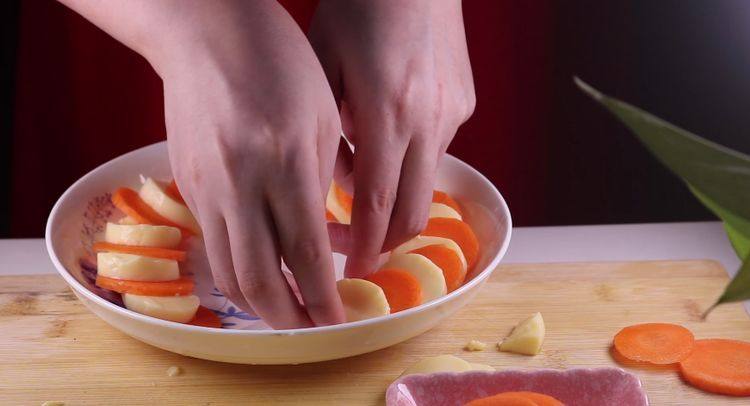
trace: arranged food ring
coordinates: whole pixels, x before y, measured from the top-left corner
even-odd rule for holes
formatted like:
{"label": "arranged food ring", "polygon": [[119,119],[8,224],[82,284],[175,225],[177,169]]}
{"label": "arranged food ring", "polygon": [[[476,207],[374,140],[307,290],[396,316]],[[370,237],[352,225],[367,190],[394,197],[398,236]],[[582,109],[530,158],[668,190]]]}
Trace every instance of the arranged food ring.
{"label": "arranged food ring", "polygon": [[[198,223],[186,205],[175,182],[163,182],[147,177],[138,191],[127,188],[119,188],[112,194],[112,202],[124,216],[106,224],[102,241],[95,242],[92,247],[97,259],[96,286],[121,295],[124,306],[133,311],[161,319],[220,328],[221,324],[209,309],[201,308],[199,298],[193,294],[195,286],[192,277],[182,274],[179,263],[186,260],[188,253],[181,249],[186,239],[202,235]],[[463,220],[463,213],[459,204],[445,192],[435,190],[429,213],[428,225],[420,235],[395,248],[381,268],[364,279],[343,279],[337,282],[337,288],[345,309],[347,321],[354,321],[383,316],[412,308],[439,298],[460,287],[476,262],[479,251],[479,245],[472,229]],[[328,221],[350,224],[354,198],[333,181],[326,199],[326,217]]]}
{"label": "arranged food ring", "polygon": [[[441,191],[434,191],[427,226],[418,236],[394,248],[381,268],[365,279],[370,282],[382,293],[388,304],[389,313],[396,313],[438,299],[462,286],[468,274],[476,264],[479,253],[479,245],[477,237],[469,225],[463,221],[463,213],[460,206],[451,196]],[[361,320],[364,315],[384,315],[382,303],[373,299],[374,295],[371,285],[366,289],[362,287],[352,291],[347,286],[346,295],[341,295],[347,314],[347,321]],[[333,181],[326,197],[326,214],[329,221],[350,225],[354,198]],[[345,279],[339,282],[339,292],[342,292],[342,283]],[[369,305],[374,307],[371,309],[363,309]]]}

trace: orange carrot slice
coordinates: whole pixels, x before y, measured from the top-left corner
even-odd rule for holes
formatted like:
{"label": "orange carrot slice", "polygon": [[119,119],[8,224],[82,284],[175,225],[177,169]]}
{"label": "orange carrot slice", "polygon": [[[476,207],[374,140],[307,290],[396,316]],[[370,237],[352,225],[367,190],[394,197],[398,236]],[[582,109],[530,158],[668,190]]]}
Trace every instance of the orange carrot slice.
{"label": "orange carrot slice", "polygon": [[681,374],[688,383],[695,387],[709,392],[737,396],[750,396],[750,343],[742,341],[725,339],[705,339],[696,341],[693,351],[688,357],[680,361]]}
{"label": "orange carrot slice", "polygon": [[172,198],[177,201],[183,204],[185,204],[184,198],[182,196],[178,188],[174,179],[167,185],[165,189],[165,193]]}
{"label": "orange carrot slice", "polygon": [[199,326],[217,328],[222,328],[222,323],[219,317],[211,310],[203,306],[199,306],[196,313],[194,317],[188,324]]}
{"label": "orange carrot slice", "polygon": [[655,364],[648,362],[631,360],[621,355],[615,346],[611,345],[609,349],[609,354],[612,359],[619,364],[626,367],[650,370],[655,371],[679,371],[679,363],[667,364]]}
{"label": "orange carrot slice", "polygon": [[328,210],[325,211],[326,219],[328,222],[338,222],[338,221],[332,213]]}
{"label": "orange carrot slice", "polygon": [[106,277],[97,274],[95,284],[99,287],[121,293],[129,293],[137,295],[152,296],[182,296],[189,295],[193,292],[194,284],[192,278],[185,276],[175,280],[169,281],[152,282],[140,281],[124,280]]}
{"label": "orange carrot slice", "polygon": [[465,406],[537,406],[536,402],[518,392],[504,392],[495,395],[473,400],[465,404]]}
{"label": "orange carrot slice", "polygon": [[417,279],[408,272],[398,269],[382,269],[370,275],[366,279],[382,288],[389,304],[391,313],[395,313],[421,304],[421,288]]}
{"label": "orange carrot slice", "polygon": [[185,251],[154,247],[135,246],[116,244],[103,241],[100,241],[93,244],[93,248],[94,252],[112,252],[132,254],[155,258],[169,259],[179,261],[184,261],[186,258],[186,253]]}
{"label": "orange carrot slice", "polygon": [[526,391],[516,392],[516,393],[531,400],[538,406],[565,406],[562,402],[551,396],[544,394],[536,392]]}
{"label": "orange carrot slice", "polygon": [[460,220],[452,218],[429,218],[427,226],[421,235],[449,238],[456,242],[461,249],[467,261],[468,268],[471,269],[475,265],[478,258],[479,248],[479,244],[476,236],[468,224]]}
{"label": "orange carrot slice", "polygon": [[121,211],[132,218],[140,224],[164,225],[178,228],[184,233],[190,235],[195,235],[192,231],[175,223],[168,219],[162,216],[142,200],[134,190],[127,188],[119,188],[112,194],[112,203]]}
{"label": "orange carrot slice", "polygon": [[466,276],[466,272],[459,256],[451,249],[443,245],[429,245],[410,251],[412,253],[423,255],[440,268],[443,272],[448,292],[451,292],[461,286]]}
{"label": "orange carrot slice", "polygon": [[333,184],[335,196],[337,200],[340,204],[344,210],[350,213],[352,212],[353,202],[353,197],[350,195],[342,188],[335,182]]}
{"label": "orange carrot slice", "polygon": [[441,203],[447,205],[455,210],[460,214],[458,215],[464,216],[459,205],[453,198],[446,193],[438,190],[434,190],[433,193],[432,202],[437,203]]}
{"label": "orange carrot slice", "polygon": [[646,323],[626,327],[616,334],[614,341],[614,345],[619,354],[630,360],[648,362],[655,364],[669,364],[681,361],[687,357],[693,349],[695,340],[693,334],[686,328],[675,324],[659,323]]}

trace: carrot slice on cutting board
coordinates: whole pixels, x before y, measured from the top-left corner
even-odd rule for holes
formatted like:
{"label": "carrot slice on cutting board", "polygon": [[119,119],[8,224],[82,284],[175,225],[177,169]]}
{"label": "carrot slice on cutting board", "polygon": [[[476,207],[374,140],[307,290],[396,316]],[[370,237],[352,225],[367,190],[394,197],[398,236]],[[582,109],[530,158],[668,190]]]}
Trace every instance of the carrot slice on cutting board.
{"label": "carrot slice on cutting board", "polygon": [[199,326],[217,328],[222,328],[222,323],[219,317],[211,310],[203,306],[199,306],[196,313],[194,317],[188,324]]}
{"label": "carrot slice on cutting board", "polygon": [[365,279],[379,286],[383,291],[389,304],[391,313],[395,313],[421,304],[421,288],[417,279],[409,273],[400,269],[382,269],[366,277]]}
{"label": "carrot slice on cutting board", "polygon": [[452,218],[430,218],[426,227],[421,234],[427,236],[445,237],[452,240],[458,244],[462,251],[467,261],[468,268],[471,269],[475,265],[478,258],[479,248],[479,243],[476,236],[470,226],[466,223],[460,220]]}
{"label": "carrot slice on cutting board", "polygon": [[436,245],[428,245],[408,252],[424,256],[437,265],[443,272],[448,292],[451,292],[462,285],[466,276],[466,270],[458,255],[451,249],[443,245],[434,244]]}
{"label": "carrot slice on cutting board", "polygon": [[164,225],[178,228],[184,233],[190,235],[196,234],[188,229],[177,224],[162,216],[142,200],[136,191],[128,188],[119,188],[112,194],[112,203],[120,210],[140,224]]}
{"label": "carrot slice on cutting board", "polygon": [[704,339],[695,341],[695,346],[692,353],[680,362],[680,368],[683,378],[694,387],[710,392],[736,396],[750,396],[750,342],[726,339]]}
{"label": "carrot slice on cutting board", "polygon": [[93,244],[92,248],[96,253],[103,252],[113,252],[138,255],[155,258],[169,259],[179,261],[184,261],[186,258],[186,253],[185,251],[156,247],[135,246],[127,245],[115,244],[103,241],[100,241]]}
{"label": "carrot slice on cutting board", "polygon": [[95,284],[100,287],[120,293],[128,293],[136,295],[151,296],[184,296],[192,294],[194,287],[194,282],[191,277],[183,276],[175,280],[154,282],[140,281],[124,280],[106,277],[97,274]]}
{"label": "carrot slice on cutting board", "polygon": [[452,208],[462,216],[463,214],[459,205],[453,198],[446,193],[438,190],[434,190],[433,195],[432,202],[437,203],[441,203],[446,205]]}
{"label": "carrot slice on cutting board", "polygon": [[695,340],[691,331],[679,325],[664,323],[644,323],[623,328],[614,338],[614,345],[619,354],[630,360],[648,362],[655,364],[670,364],[678,362],[686,358],[692,352]]}
{"label": "carrot slice on cutting board", "polygon": [[464,406],[537,406],[537,403],[531,399],[525,396],[520,392],[504,392],[492,396],[476,399],[469,402]]}

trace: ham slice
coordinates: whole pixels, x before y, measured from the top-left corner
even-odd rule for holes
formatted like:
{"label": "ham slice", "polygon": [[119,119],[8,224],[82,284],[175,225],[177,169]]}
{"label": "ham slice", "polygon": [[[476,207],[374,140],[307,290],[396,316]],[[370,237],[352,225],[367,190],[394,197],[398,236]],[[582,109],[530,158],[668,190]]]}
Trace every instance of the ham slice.
{"label": "ham slice", "polygon": [[534,391],[552,396],[567,405],[585,406],[590,405],[626,405],[633,406],[648,405],[648,400],[639,380],[636,376],[618,368],[576,368],[565,370],[534,370],[526,371],[510,370],[490,372],[482,371],[474,371],[459,373],[442,373],[410,375],[398,379],[389,386],[386,395],[386,406],[456,405],[461,406],[472,400],[508,391]]}

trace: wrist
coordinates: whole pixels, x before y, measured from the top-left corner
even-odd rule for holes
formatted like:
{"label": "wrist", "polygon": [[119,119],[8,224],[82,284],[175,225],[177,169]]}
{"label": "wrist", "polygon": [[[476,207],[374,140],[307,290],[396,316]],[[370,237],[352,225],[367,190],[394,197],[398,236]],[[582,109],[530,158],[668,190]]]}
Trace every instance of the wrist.
{"label": "wrist", "polygon": [[163,3],[162,18],[152,22],[151,27],[143,30],[135,41],[134,49],[145,58],[162,78],[176,70],[181,70],[216,59],[223,55],[230,55],[238,50],[247,51],[248,45],[257,40],[257,36],[262,36],[263,27],[274,24],[273,19],[277,17],[279,5],[275,0],[231,1],[213,1],[207,2],[199,0],[189,3],[180,1]]}

